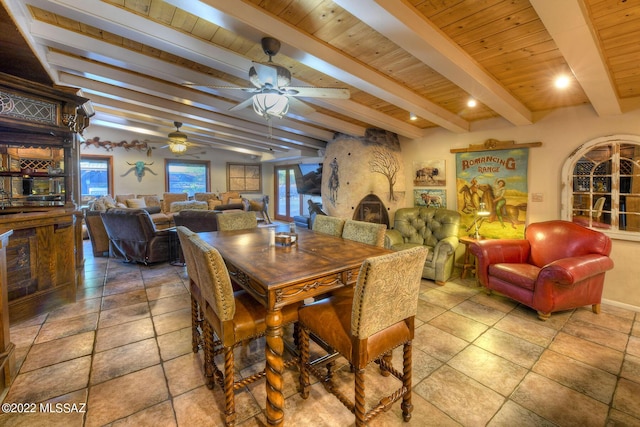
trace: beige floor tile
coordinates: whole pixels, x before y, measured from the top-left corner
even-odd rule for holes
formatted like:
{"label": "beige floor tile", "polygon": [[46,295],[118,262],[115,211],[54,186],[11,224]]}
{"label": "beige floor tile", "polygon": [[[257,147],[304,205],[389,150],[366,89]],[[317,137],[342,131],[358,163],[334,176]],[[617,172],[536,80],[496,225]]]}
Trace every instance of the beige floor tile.
{"label": "beige floor tile", "polygon": [[121,324],[150,317],[149,304],[146,302],[142,302],[137,304],[129,305],[123,307],[106,310],[101,310],[98,326],[100,328],[104,328]]}
{"label": "beige floor tile", "polygon": [[61,321],[45,322],[42,327],[34,343],[37,344],[65,337],[95,330],[96,328],[99,313],[95,312],[96,313],[91,313],[71,319]]}
{"label": "beige floor tile", "polygon": [[152,317],[155,329],[157,334],[161,335],[179,330],[185,328],[191,328],[191,308],[186,308],[181,310],[171,312],[155,316]]}
{"label": "beige floor tile", "polygon": [[103,295],[103,290],[104,290],[103,286],[92,287],[78,288],[76,292],[76,301],[91,299],[97,298],[101,298]]}
{"label": "beige floor tile", "polygon": [[414,336],[413,347],[423,351],[427,354],[445,363],[469,344],[461,339],[439,329],[429,324],[425,324],[415,330]]}
{"label": "beige floor tile", "polygon": [[91,362],[91,356],[85,356],[32,371],[19,374],[12,385],[11,388],[4,401],[7,402],[26,402],[37,403],[78,390],[86,388],[88,385],[89,374]]}
{"label": "beige floor tile", "polygon": [[10,328],[10,333],[11,341],[17,348],[30,347],[34,342],[42,326],[43,325],[37,324],[37,325],[14,327]]}
{"label": "beige floor tile", "polygon": [[169,297],[159,299],[151,300],[149,302],[150,309],[153,316],[164,314],[170,312],[187,308],[191,309],[191,300],[189,292],[182,292],[177,295]]}
{"label": "beige floor tile", "polygon": [[148,300],[151,302],[163,298],[179,295],[188,294],[188,290],[180,280],[174,280],[174,282],[163,284],[159,286],[151,287],[147,287],[146,289]]}
{"label": "beige floor tile", "polygon": [[527,369],[496,355],[473,345],[466,348],[449,361],[448,365],[456,369],[464,374],[504,396],[509,396],[526,374]]}
{"label": "beige floor tile", "polygon": [[623,358],[623,353],[595,343],[560,332],[549,346],[549,349],[565,355],[592,366],[606,371],[616,375],[619,373]]}
{"label": "beige floor tile", "polygon": [[136,280],[134,281],[130,281],[111,283],[105,284],[103,292],[103,296],[107,296],[125,293],[144,289],[144,284],[142,280]]}
{"label": "beige floor tile", "polygon": [[139,289],[134,291],[111,295],[103,297],[102,302],[102,310],[108,310],[141,303],[147,302],[146,293],[144,289]]}
{"label": "beige floor tile", "polygon": [[94,331],[90,331],[38,344],[32,346],[21,368],[21,372],[26,372],[52,365],[83,356],[91,354],[93,350],[95,333]]}
{"label": "beige floor tile", "polygon": [[640,337],[632,336],[629,338],[628,345],[626,351],[630,354],[640,357]]}
{"label": "beige floor tile", "polygon": [[418,308],[416,318],[423,322],[427,322],[441,314],[447,310],[445,308],[432,304],[420,298],[418,302]]}
{"label": "beige floor tile", "polygon": [[629,380],[640,384],[640,358],[632,355],[626,355],[623,364],[620,376]]}
{"label": "beige floor tile", "polygon": [[157,344],[154,338],[144,340],[113,348],[102,352],[96,353],[93,359],[90,382],[90,386],[160,363],[160,358],[158,352]]}
{"label": "beige floor tile", "polygon": [[426,379],[421,382],[414,387],[414,392],[419,395],[458,422],[465,426],[480,425],[485,425],[501,407],[504,402],[504,398],[495,392],[454,369],[448,366],[443,366]]}
{"label": "beige floor tile", "polygon": [[421,299],[429,303],[446,309],[450,309],[463,301],[467,299],[467,296],[445,292],[439,289],[435,289],[421,295]]}
{"label": "beige floor tile", "polygon": [[554,427],[557,425],[552,422],[547,420],[512,401],[507,401],[487,425],[489,427],[503,427],[507,426],[530,427]]}
{"label": "beige floor tile", "polygon": [[505,314],[489,306],[469,300],[467,300],[452,308],[451,311],[487,325],[492,326],[501,319]]}
{"label": "beige floor tile", "polygon": [[99,352],[130,343],[153,337],[155,333],[153,327],[153,323],[149,317],[134,321],[97,330],[96,339],[95,352]]}
{"label": "beige floor tile", "polygon": [[488,307],[503,313],[508,313],[515,309],[514,308],[518,306],[518,303],[506,297],[493,293],[491,295],[487,295],[484,291],[479,292],[471,298],[469,300]]}
{"label": "beige floor tile", "polygon": [[615,388],[617,379],[615,375],[606,372],[550,350],[546,350],[533,368],[534,372],[556,381],[581,393],[598,400],[606,404],[610,403]]}
{"label": "beige floor tile", "polygon": [[100,297],[95,299],[83,300],[68,304],[50,313],[47,317],[47,321],[54,321],[65,320],[85,315],[91,313],[99,312],[101,301]]}
{"label": "beige floor tile", "polygon": [[618,410],[634,417],[640,419],[640,406],[638,397],[640,396],[640,383],[630,381],[624,378],[621,378],[618,383],[614,397],[612,407]]}
{"label": "beige floor tile", "polygon": [[604,426],[608,411],[608,406],[556,382],[534,373],[529,373],[512,396],[512,400],[529,410],[561,426]]}
{"label": "beige floor tile", "polygon": [[468,317],[455,313],[452,311],[448,311],[444,313],[428,322],[431,325],[445,332],[469,342],[473,341],[484,332],[488,327],[484,324],[476,321]]}
{"label": "beige floor tile", "polygon": [[618,332],[602,326],[581,320],[580,320],[575,316],[563,327],[562,332],[576,336],[598,344],[606,346],[619,351],[624,351],[627,345],[629,336],[625,333]]}
{"label": "beige floor tile", "polygon": [[170,401],[166,401],[150,407],[123,419],[117,421],[111,424],[111,427],[129,427],[152,426],[173,427],[177,425],[172,405]]}
{"label": "beige floor tile", "polygon": [[[218,386],[213,390],[209,390],[205,385],[173,398],[173,404],[179,426],[223,426],[224,402],[223,394]],[[240,424],[244,421],[262,412],[251,394],[245,389],[235,391],[236,424]]]}
{"label": "beige floor tile", "polygon": [[204,359],[201,351],[200,355],[192,352],[165,362],[163,365],[170,392],[172,396],[177,396],[202,386],[206,384],[203,363]]}
{"label": "beige floor tile", "polygon": [[192,336],[191,327],[187,327],[176,331],[161,335],[157,337],[157,342],[160,349],[160,353],[162,361],[167,361],[176,357],[192,353]]}
{"label": "beige floor tile", "polygon": [[473,343],[475,345],[510,361],[526,368],[531,368],[545,348],[518,337],[496,329],[491,329],[486,332]]}
{"label": "beige floor tile", "polygon": [[[575,311],[574,315],[572,316],[572,320],[579,320],[590,323],[596,326],[627,334],[631,331],[633,324],[633,318],[627,318],[612,314],[603,309],[600,314],[596,314],[591,311],[592,310],[580,309]],[[621,314],[620,309],[616,313]]]}
{"label": "beige floor tile", "polygon": [[98,384],[92,387],[89,394],[87,417],[85,427],[99,426],[122,419],[168,399],[168,394],[163,369],[159,364],[151,367]]}
{"label": "beige floor tile", "polygon": [[495,328],[502,331],[523,339],[539,346],[547,346],[553,339],[557,332],[554,329],[547,327],[546,322],[542,322],[534,318],[524,318],[514,314],[509,314],[495,324]]}

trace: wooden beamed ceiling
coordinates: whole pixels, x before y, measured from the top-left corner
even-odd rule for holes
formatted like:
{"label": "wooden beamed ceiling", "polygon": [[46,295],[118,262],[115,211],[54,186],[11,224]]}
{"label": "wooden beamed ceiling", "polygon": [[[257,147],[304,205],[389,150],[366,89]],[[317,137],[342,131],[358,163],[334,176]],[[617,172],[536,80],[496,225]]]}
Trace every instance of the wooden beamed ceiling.
{"label": "wooden beamed ceiling", "polygon": [[[361,137],[367,128],[381,128],[407,138],[421,138],[430,128],[441,127],[455,133],[469,132],[479,120],[494,119],[497,127],[533,124],[538,113],[571,106],[590,104],[598,115],[610,116],[640,107],[640,3],[635,1],[567,0],[556,2],[545,0],[445,0],[436,2],[425,0],[163,0],[4,0],[3,29],[15,24],[14,31],[2,31],[3,64],[0,71],[14,74],[40,66],[54,84],[81,88],[85,96],[92,99],[96,114],[87,133],[97,136],[104,127],[124,128],[147,140],[163,145],[176,120],[182,122],[191,142],[204,146],[265,156],[314,156],[337,132]],[[264,35],[279,39],[283,47],[272,60],[290,69],[294,86],[349,88],[351,99],[299,98],[314,111],[291,110],[283,119],[273,119],[270,126],[250,108],[232,112],[228,110],[251,95],[242,91],[183,84],[187,82],[213,86],[249,87],[248,71],[253,61],[264,62],[268,60],[259,43]],[[562,72],[570,77],[570,86],[562,92],[554,88],[553,79]],[[30,46],[35,61],[32,67],[19,66]],[[470,97],[479,101],[474,109],[466,105]],[[419,118],[411,122],[410,112]]]}

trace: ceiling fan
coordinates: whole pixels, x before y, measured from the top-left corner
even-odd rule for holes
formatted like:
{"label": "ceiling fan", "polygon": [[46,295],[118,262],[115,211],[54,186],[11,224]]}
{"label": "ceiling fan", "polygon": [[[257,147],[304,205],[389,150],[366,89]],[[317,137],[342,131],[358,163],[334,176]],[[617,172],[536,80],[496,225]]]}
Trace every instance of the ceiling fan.
{"label": "ceiling fan", "polygon": [[168,144],[159,148],[168,148],[173,154],[180,155],[184,155],[186,152],[188,147],[197,145],[187,142],[188,138],[186,134],[180,131],[183,124],[177,121],[174,121],[174,125],[176,128],[176,130],[168,134]]}
{"label": "ceiling fan", "polygon": [[[264,37],[261,41],[263,51],[269,58],[268,62],[254,62],[249,71],[249,80],[255,87],[231,87],[211,86],[222,89],[238,89],[253,94],[250,98],[232,107],[229,111],[237,111],[252,105],[256,113],[268,120],[274,117],[280,118],[287,114],[290,105],[301,114],[310,114],[315,110],[295,97],[309,97],[347,99],[351,96],[349,90],[345,88],[306,87],[296,86],[290,86],[291,80],[291,73],[287,68],[272,61],[272,57],[279,52],[281,44],[277,39],[270,37]],[[188,84],[194,86],[206,86],[204,85]]]}

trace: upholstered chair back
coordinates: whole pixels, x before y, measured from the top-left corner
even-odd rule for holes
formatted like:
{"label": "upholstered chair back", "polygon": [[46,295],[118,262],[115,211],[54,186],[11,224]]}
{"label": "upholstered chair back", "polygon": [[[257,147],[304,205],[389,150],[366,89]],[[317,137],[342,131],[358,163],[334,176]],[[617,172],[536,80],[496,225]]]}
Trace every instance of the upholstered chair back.
{"label": "upholstered chair back", "polygon": [[313,224],[313,230],[322,233],[332,235],[341,238],[345,222],[345,219],[330,216],[320,215],[316,215]]}
{"label": "upholstered chair back", "polygon": [[217,214],[218,228],[219,231],[225,231],[249,229],[257,227],[257,218],[254,212],[230,212],[226,213],[221,213]]}
{"label": "upholstered chair back", "polygon": [[422,269],[428,252],[427,247],[419,246],[413,248],[367,259],[363,263],[359,273],[354,292],[351,322],[352,335],[360,339],[368,338],[374,334],[416,314],[420,287]]}
{"label": "upholstered chair back", "polygon": [[529,263],[533,264],[540,268],[554,261],[565,258],[576,257],[592,254],[608,256],[611,250],[611,239],[604,234],[567,221],[556,220],[530,224],[526,229],[525,236],[530,246]]}
{"label": "upholstered chair back", "polygon": [[196,234],[188,228],[184,226],[177,226],[176,228],[177,232],[184,258],[186,266],[188,276],[195,284],[199,285],[200,283],[194,257],[193,250],[193,245],[190,238]]}
{"label": "upholstered chair back", "polygon": [[346,239],[380,247],[384,247],[386,224],[382,224],[353,220],[346,220],[344,226],[342,233],[342,237]]}
{"label": "upholstered chair back", "polygon": [[202,295],[221,322],[232,321],[234,316],[236,308],[232,285],[230,279],[227,268],[221,255],[215,248],[205,242],[196,234],[189,238],[192,244],[194,259],[200,281]]}
{"label": "upholstered chair back", "polygon": [[450,236],[457,236],[458,234],[460,219],[460,214],[455,211],[430,207],[397,209],[394,219],[394,229],[398,230],[402,235],[405,243],[415,243],[433,247],[441,240]]}

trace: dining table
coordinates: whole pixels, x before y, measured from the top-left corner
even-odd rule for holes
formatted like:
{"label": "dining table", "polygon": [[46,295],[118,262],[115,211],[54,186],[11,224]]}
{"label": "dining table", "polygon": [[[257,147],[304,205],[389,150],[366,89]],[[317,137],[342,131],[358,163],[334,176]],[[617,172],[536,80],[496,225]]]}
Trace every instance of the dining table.
{"label": "dining table", "polygon": [[223,258],[233,281],[244,289],[266,307],[265,363],[266,383],[266,417],[269,426],[284,426],[284,397],[283,393],[284,347],[282,317],[281,313],[282,307],[316,297],[342,287],[355,285],[360,268],[365,259],[389,253],[391,250],[305,229],[296,229],[296,240],[294,244],[273,242],[274,228],[279,238],[289,231],[289,224],[279,226],[254,228],[245,230],[206,232],[197,233],[203,240],[217,249]]}

